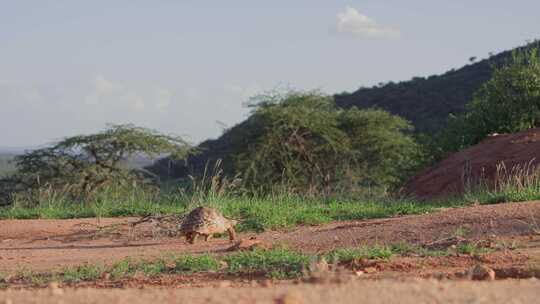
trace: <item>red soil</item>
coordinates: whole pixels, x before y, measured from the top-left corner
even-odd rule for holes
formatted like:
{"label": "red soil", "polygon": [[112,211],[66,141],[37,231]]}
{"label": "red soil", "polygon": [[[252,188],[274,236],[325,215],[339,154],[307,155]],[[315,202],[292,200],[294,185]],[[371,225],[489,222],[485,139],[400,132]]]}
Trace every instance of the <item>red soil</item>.
{"label": "red soil", "polygon": [[508,173],[514,166],[537,166],[540,159],[540,128],[537,128],[513,134],[503,134],[491,136],[479,144],[452,155],[443,161],[432,167],[424,170],[408,181],[404,188],[405,193],[414,195],[419,198],[429,198],[460,194],[464,192],[465,185],[470,184],[474,185],[481,180],[493,182],[497,174],[497,165],[503,163]]}

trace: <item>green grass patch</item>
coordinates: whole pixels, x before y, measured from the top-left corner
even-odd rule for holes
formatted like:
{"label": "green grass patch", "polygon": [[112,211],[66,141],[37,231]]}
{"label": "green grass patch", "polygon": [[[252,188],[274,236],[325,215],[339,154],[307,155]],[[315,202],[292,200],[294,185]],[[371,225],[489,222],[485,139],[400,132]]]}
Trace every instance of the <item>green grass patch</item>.
{"label": "green grass patch", "polygon": [[[239,231],[260,231],[276,229],[285,229],[300,225],[313,225],[326,223],[339,220],[352,220],[381,218],[399,215],[418,214],[435,211],[440,207],[459,206],[459,202],[434,203],[418,202],[410,200],[372,200],[360,201],[349,199],[310,199],[287,195],[279,197],[257,198],[244,196],[238,197],[219,197],[210,199],[204,204],[220,209],[226,216],[242,220],[237,227]],[[58,219],[96,217],[142,216],[149,214],[182,214],[196,206],[188,197],[178,195],[156,199],[128,197],[119,197],[115,200],[108,200],[104,198],[91,203],[76,203],[60,200],[46,201],[32,207],[19,204],[9,207],[0,208],[0,219]]]}
{"label": "green grass patch", "polygon": [[258,250],[246,252],[242,252],[227,256],[224,259],[228,266],[228,272],[232,274],[262,274],[272,278],[281,279],[293,278],[301,275],[303,270],[309,264],[309,256],[296,252],[281,248],[267,251]]}
{"label": "green grass patch", "polygon": [[366,246],[361,247],[357,248],[347,248],[337,249],[327,254],[327,259],[331,261],[336,261],[340,263],[346,263],[361,259],[387,259],[391,258],[394,254],[392,247],[375,245],[370,247]]}
{"label": "green grass patch", "polygon": [[83,281],[94,281],[102,277],[102,276],[105,271],[105,267],[101,264],[92,265],[88,264],[90,265],[85,265],[73,267],[69,267],[64,270],[61,276],[61,280],[68,283],[77,283]]}
{"label": "green grass patch", "polygon": [[186,255],[174,258],[174,262],[175,266],[174,271],[177,272],[185,272],[189,273],[196,272],[217,271],[219,269],[220,265],[219,261],[215,258],[208,254],[197,256]]}

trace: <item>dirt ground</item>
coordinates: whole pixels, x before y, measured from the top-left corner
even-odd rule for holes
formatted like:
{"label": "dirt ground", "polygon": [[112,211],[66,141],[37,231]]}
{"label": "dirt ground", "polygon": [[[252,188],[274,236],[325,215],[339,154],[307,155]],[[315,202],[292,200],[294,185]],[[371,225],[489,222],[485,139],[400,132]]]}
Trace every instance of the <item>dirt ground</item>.
{"label": "dirt ground", "polygon": [[267,288],[263,287],[179,289],[150,288],[146,289],[68,289],[14,290],[0,291],[0,303],[128,303],[132,304],[143,303],[233,303],[237,304],[266,303],[298,304],[337,303],[490,303],[525,303],[529,304],[540,303],[539,295],[540,281],[536,279],[527,280],[512,280],[489,282],[441,281],[428,280],[402,281],[359,281],[336,285],[318,284],[288,285]]}
{"label": "dirt ground", "polygon": [[[478,240],[492,238],[499,242],[516,242],[532,250],[538,250],[537,232],[540,231],[540,202],[529,202],[447,209],[436,213],[376,220],[339,222],[318,226],[303,226],[290,231],[270,231],[256,235],[252,233],[240,233],[239,238],[247,238],[253,236],[272,244],[283,244],[293,249],[308,253],[326,252],[335,248],[356,247],[361,245],[406,243],[413,244],[425,244],[453,236],[457,233],[466,234],[467,239]],[[103,219],[50,220],[8,220],[0,221],[0,272],[13,271],[18,269],[47,270],[73,265],[101,262],[108,264],[126,257],[150,259],[161,256],[165,253],[181,254],[186,253],[194,254],[203,253],[223,254],[231,245],[226,238],[213,239],[209,242],[200,241],[193,245],[187,244],[183,238],[154,238],[146,226],[131,233],[137,238],[128,239],[130,232],[125,224],[109,231],[98,231],[96,227],[124,223],[133,219]]]}
{"label": "dirt ground", "polygon": [[[267,279],[260,277],[231,277],[221,273],[209,273],[185,275],[166,275],[156,278],[133,278],[118,282],[103,280],[62,287],[66,290],[30,289],[25,286],[10,285],[7,290],[0,291],[0,303],[94,303],[107,301],[113,303],[142,303],[157,299],[164,302],[215,303],[319,303],[332,300],[341,303],[351,303],[363,298],[370,303],[389,303],[399,299],[399,303],[472,303],[529,303],[540,302],[537,297],[540,284],[533,277],[540,274],[540,201],[447,209],[429,214],[372,220],[337,222],[325,225],[300,227],[287,231],[270,231],[259,234],[239,233],[241,239],[254,237],[269,244],[281,244],[309,254],[326,252],[336,248],[355,247],[362,245],[407,243],[417,245],[430,245],[460,235],[471,241],[495,244],[500,249],[480,257],[463,254],[437,257],[421,257],[417,256],[395,257],[388,261],[369,261],[364,265],[355,265],[355,269],[347,275],[351,278],[338,284],[323,283],[309,284],[287,281],[271,282],[269,287]],[[110,264],[126,257],[150,259],[169,254],[227,254],[231,243],[225,238],[214,239],[209,242],[199,241],[193,246],[176,237],[155,237],[148,225],[142,225],[134,230],[125,224],[136,219],[114,218],[67,220],[0,220],[0,273],[12,273],[25,269],[36,271],[52,271],[66,266],[100,262]],[[490,283],[468,281],[465,274],[469,268],[478,263],[486,264],[495,271],[498,280]],[[293,294],[293,301],[278,301],[285,294]],[[354,271],[370,269],[358,276]],[[533,275],[529,269],[536,269]]]}

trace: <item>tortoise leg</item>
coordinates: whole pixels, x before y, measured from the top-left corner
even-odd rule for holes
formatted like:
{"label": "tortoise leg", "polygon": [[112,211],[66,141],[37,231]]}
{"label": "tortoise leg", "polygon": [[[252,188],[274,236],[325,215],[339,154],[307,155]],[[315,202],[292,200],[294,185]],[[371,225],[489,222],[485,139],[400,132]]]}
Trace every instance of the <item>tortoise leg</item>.
{"label": "tortoise leg", "polygon": [[228,231],[230,241],[232,241],[236,239],[236,234],[234,228],[229,228],[228,230],[227,228],[227,233]]}
{"label": "tortoise leg", "polygon": [[186,242],[191,243],[192,233],[187,233],[184,235],[186,239]]}
{"label": "tortoise leg", "polygon": [[209,241],[213,236],[212,234],[207,234],[203,235],[205,236],[205,241]]}
{"label": "tortoise leg", "polygon": [[198,234],[194,232],[195,233],[192,233],[190,241],[190,244],[194,244],[198,236]]}

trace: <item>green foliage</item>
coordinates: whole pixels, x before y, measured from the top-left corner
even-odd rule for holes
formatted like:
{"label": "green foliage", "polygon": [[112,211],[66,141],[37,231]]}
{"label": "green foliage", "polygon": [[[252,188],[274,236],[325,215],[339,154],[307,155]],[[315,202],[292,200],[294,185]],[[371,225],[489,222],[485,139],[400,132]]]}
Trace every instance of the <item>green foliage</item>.
{"label": "green foliage", "polygon": [[0,177],[6,176],[10,174],[14,171],[15,171],[15,167],[13,163],[13,158],[14,160],[15,155],[9,154],[1,154],[0,152]]}
{"label": "green foliage", "polygon": [[218,270],[220,265],[218,260],[208,254],[203,254],[205,255],[193,256],[187,255],[176,257],[174,261],[175,265],[175,272],[189,272],[187,273],[193,272],[214,271]]}
{"label": "green foliage", "polygon": [[350,139],[351,151],[349,164],[354,164],[348,169],[356,171],[351,174],[363,184],[371,186],[392,185],[397,185],[412,174],[422,160],[423,155],[419,146],[413,137],[408,135],[413,129],[409,122],[397,116],[392,115],[385,111],[372,109],[362,110],[352,107],[351,109],[341,112],[340,123],[340,129],[344,130]]}
{"label": "green foliage", "polygon": [[64,270],[62,278],[66,282],[73,283],[77,283],[83,281],[91,281],[99,279],[103,274],[105,270],[104,266],[100,264],[96,265],[85,265],[73,267],[69,267]]}
{"label": "green foliage", "polygon": [[93,195],[101,189],[113,186],[118,187],[136,183],[143,187],[144,177],[142,173],[129,170],[122,163],[129,157],[142,154],[151,157],[156,157],[162,154],[169,154],[173,157],[183,157],[188,151],[188,145],[181,138],[162,134],[155,131],[130,125],[114,125],[104,131],[96,134],[69,137],[50,147],[34,150],[22,155],[16,156],[15,161],[17,170],[15,175],[0,180],[0,191],[7,192],[12,200],[14,192],[20,196],[26,196],[28,201],[39,199],[40,193],[44,186],[56,191],[60,189],[71,196],[71,200],[79,200]]}
{"label": "green foliage", "polygon": [[507,168],[502,162],[496,166],[495,180],[480,180],[476,186],[468,189],[464,196],[469,201],[473,200],[482,203],[488,203],[490,204],[508,202],[531,201],[540,200],[540,167],[532,165],[532,160],[524,165],[516,165],[511,168]]}
{"label": "green foliage", "polygon": [[[220,197],[210,199],[204,203],[219,209],[228,217],[242,219],[237,228],[241,230],[260,231],[271,229],[289,228],[298,225],[326,223],[337,220],[346,220],[380,218],[391,216],[423,213],[433,211],[442,206],[454,206],[460,204],[460,201],[450,202],[418,202],[410,200],[395,200],[367,198],[361,200],[345,198],[334,198],[330,199],[316,198],[307,198],[299,196],[282,194],[274,196],[260,197],[245,196],[233,197]],[[144,191],[135,191],[132,196],[122,196],[115,193],[111,191],[97,196],[100,200],[93,200],[80,204],[73,204],[69,199],[56,196],[52,199],[45,199],[38,205],[30,205],[23,203],[17,203],[12,206],[0,208],[0,219],[22,219],[41,218],[45,219],[64,218],[139,216],[150,214],[182,214],[193,207],[193,202],[191,197],[178,194],[174,195],[166,193],[158,196],[146,195]]]}
{"label": "green foliage", "polygon": [[467,104],[465,113],[450,116],[447,129],[443,133],[442,147],[444,151],[456,151],[478,143],[492,133],[513,133],[538,126],[540,119],[540,53],[536,47],[529,50],[515,52],[511,61],[495,69],[492,78],[481,87],[474,95],[472,101]]}
{"label": "green foliage", "polygon": [[367,188],[384,189],[395,186],[417,166],[421,158],[420,149],[414,139],[408,134],[412,129],[409,122],[380,110],[359,110],[355,108],[344,110],[337,109],[332,98],[316,91],[302,92],[291,91],[284,94],[263,95],[256,97],[252,119],[260,124],[254,128],[253,141],[238,155],[237,170],[242,173],[244,184],[250,189],[258,190],[267,193],[279,186],[295,193],[327,194],[356,191]]}
{"label": "green foliage", "polygon": [[375,245],[377,246],[365,246],[357,248],[349,248],[337,249],[329,253],[327,256],[330,261],[334,261],[335,260],[341,263],[346,263],[361,259],[387,259],[391,258],[394,253],[392,247]]}
{"label": "green foliage", "polygon": [[309,264],[309,257],[300,253],[281,248],[267,251],[260,250],[241,252],[225,257],[225,261],[227,262],[229,273],[236,274],[263,274],[274,278],[283,279],[301,276],[302,270]]}

